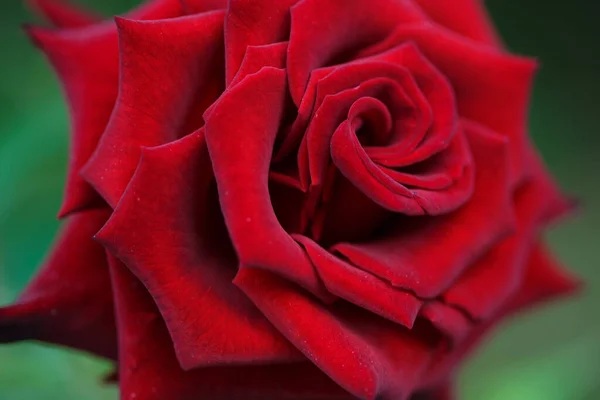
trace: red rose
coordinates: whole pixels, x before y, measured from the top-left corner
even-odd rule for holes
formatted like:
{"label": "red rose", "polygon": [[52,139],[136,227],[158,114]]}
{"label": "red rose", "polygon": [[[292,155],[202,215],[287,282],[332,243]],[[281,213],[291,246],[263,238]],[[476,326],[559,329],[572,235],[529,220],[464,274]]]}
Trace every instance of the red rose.
{"label": "red rose", "polygon": [[62,215],[68,224],[46,264],[18,302],[0,311],[0,340],[39,339],[118,358],[119,382],[123,399],[436,399],[450,396],[450,383],[458,364],[489,328],[514,310],[572,289],[575,283],[554,264],[541,243],[539,231],[570,207],[550,179],[527,136],[526,117],[535,62],[508,54],[500,44],[478,0],[229,0],[157,0],[114,22],[101,22],[59,3],[37,0],[36,5],[58,28],[30,28],[31,37],[47,55],[63,83],[73,118],[73,143]]}

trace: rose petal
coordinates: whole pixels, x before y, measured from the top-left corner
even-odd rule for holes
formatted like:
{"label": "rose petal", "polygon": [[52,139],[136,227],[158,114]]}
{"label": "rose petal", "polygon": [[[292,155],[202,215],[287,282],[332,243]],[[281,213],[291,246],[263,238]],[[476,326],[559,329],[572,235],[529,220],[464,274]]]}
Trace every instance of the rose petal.
{"label": "rose petal", "polygon": [[479,319],[488,319],[494,315],[518,289],[523,281],[526,265],[539,229],[549,209],[553,204],[545,181],[531,180],[518,189],[515,199],[515,204],[517,220],[517,231],[494,248],[461,276],[453,286],[444,294],[444,298],[447,303],[459,306],[467,311],[473,317]]}
{"label": "rose petal", "polygon": [[[410,215],[439,215],[448,213],[460,207],[470,198],[473,191],[473,170],[469,164],[465,172],[455,180],[454,184],[447,188],[437,191],[424,188],[418,186],[408,189],[398,178],[403,179],[402,174],[389,173],[375,164],[368,156],[365,150],[360,144],[354,131],[350,128],[350,124],[346,120],[336,131],[331,140],[331,154],[333,161],[343,174],[375,202],[384,208],[395,212]],[[466,139],[460,133],[444,153],[456,153],[463,157],[453,157],[457,163],[471,164],[471,158]],[[448,165],[438,162],[438,166],[434,164],[432,168],[454,168],[456,165]],[[411,179],[412,183],[418,183],[418,179]]]}
{"label": "rose petal", "polygon": [[508,303],[503,305],[501,310],[491,320],[480,323],[471,332],[459,347],[437,359],[430,366],[426,376],[430,382],[436,382],[447,377],[465,357],[469,355],[490,332],[501,322],[524,308],[549,299],[571,293],[579,286],[578,281],[561,269],[548,257],[543,245],[537,242],[532,248],[525,266],[525,271],[517,293],[512,296]]}
{"label": "rose petal", "polygon": [[234,282],[245,292],[275,326],[313,362],[341,386],[355,396],[362,399],[402,400],[407,399],[420,382],[421,374],[431,360],[436,340],[426,328],[416,327],[411,331],[347,304],[336,303],[328,307],[294,285],[279,278],[267,271],[249,268],[239,270]]}
{"label": "rose petal", "polygon": [[180,367],[173,351],[168,332],[153,301],[144,288],[124,265],[114,258],[109,257],[115,294],[119,333],[120,396],[125,399],[162,400],[184,400],[202,398],[214,400],[311,400],[316,398],[326,400],[351,400],[351,396],[336,385],[324,374],[311,364],[306,362],[290,364],[274,364],[266,366],[208,367],[185,372]]}
{"label": "rose petal", "polygon": [[305,236],[295,235],[295,239],[302,244],[328,290],[333,294],[347,301],[377,314],[385,318],[400,324],[411,329],[423,303],[412,294],[393,287],[386,282],[339,259]]}
{"label": "rose petal", "polygon": [[[223,11],[214,11],[185,17],[146,22],[121,19],[117,19],[119,34],[121,58],[121,79],[118,99],[109,123],[94,153],[81,172],[85,177],[112,207],[116,205],[135,170],[139,159],[141,146],[154,146],[170,142],[192,131],[201,125],[201,114],[216,98],[222,89],[220,79],[223,67],[219,61],[222,42]],[[193,120],[192,127],[188,122],[191,116]]]}
{"label": "rose petal", "polygon": [[265,45],[288,40],[290,27],[290,7],[299,0],[279,0],[275,2],[268,0],[231,0],[229,5],[225,23],[226,53],[226,79],[228,86],[237,73],[248,47],[252,46]]}
{"label": "rose petal", "polygon": [[100,241],[122,260],[146,286],[154,298],[165,320],[174,343],[178,360],[184,369],[216,364],[246,364],[297,360],[300,355],[270,324],[242,293],[231,284],[236,272],[236,260],[219,213],[216,191],[211,191],[213,178],[203,133],[199,131],[175,142],[162,146],[144,150],[140,164],[131,182],[109,221],[97,235]]}
{"label": "rose petal", "polygon": [[208,11],[215,10],[226,9],[228,5],[226,0],[179,0],[182,6],[184,12],[189,15],[192,14],[203,13]]}
{"label": "rose petal", "polygon": [[36,276],[14,304],[0,309],[0,342],[7,342],[32,339],[71,347],[91,352],[107,358],[117,358],[116,334],[111,287],[104,249],[92,240],[94,233],[102,226],[109,214],[106,210],[93,210],[76,213],[67,219],[64,229],[54,246],[54,248]]}
{"label": "rose petal", "polygon": [[511,160],[510,169],[513,182],[519,182],[532,172],[527,169],[526,159],[529,146],[527,139],[527,118],[532,79],[536,68],[536,63],[528,59],[507,54],[488,46],[484,46],[437,26],[429,24],[401,25],[388,39],[362,52],[359,56],[366,57],[386,51],[408,41],[413,41],[428,60],[446,76],[454,88],[459,115],[463,117],[477,122],[509,138]]}
{"label": "rose petal", "polygon": [[[52,30],[35,27],[28,28],[28,32],[32,40],[46,55],[60,79],[68,101],[71,117],[71,146],[65,193],[59,216],[63,217],[73,212],[102,204],[101,199],[92,188],[79,174],[81,168],[91,156],[107,124],[117,96],[119,75],[118,68],[118,46],[116,29],[112,20],[101,23],[74,29]],[[129,13],[130,18],[141,19],[168,18],[181,14],[179,0],[153,0]]]}
{"label": "rose petal", "polygon": [[[344,243],[334,246],[333,250],[346,257],[354,264],[367,271],[390,282],[395,286],[414,291],[419,297],[432,298],[441,294],[471,264],[515,228],[509,178],[507,169],[508,163],[507,144],[505,139],[474,124],[464,121],[463,126],[469,142],[475,163],[475,188],[471,200],[464,206],[455,212],[446,216],[431,218],[402,220],[382,238],[359,244]],[[432,251],[431,243],[435,243],[435,251]]]}
{"label": "rose petal", "polygon": [[544,243],[539,240],[533,247],[530,253],[522,286],[512,301],[510,308],[514,310],[520,310],[531,307],[541,302],[547,301],[559,296],[564,296],[572,293],[579,289],[582,285],[581,281],[573,276],[561,266],[559,262],[552,256]]}
{"label": "rose petal", "polygon": [[256,46],[248,46],[241,64],[236,74],[229,85],[234,86],[247,76],[256,73],[262,68],[268,66],[281,69],[285,67],[285,63],[287,51],[288,42],[281,42],[264,45]]}
{"label": "rose petal", "polygon": [[251,267],[265,268],[295,281],[317,294],[327,297],[327,293],[303,250],[283,229],[275,216],[268,191],[268,176],[274,141],[281,121],[286,92],[285,71],[267,66],[255,74],[248,76],[235,86],[227,91],[206,116],[206,139],[218,186],[220,202],[231,239],[239,257],[240,268]]}
{"label": "rose petal", "polygon": [[117,93],[117,84],[118,80],[116,35],[97,26],[78,30],[52,31],[40,28],[29,28],[28,32],[32,39],[44,52],[49,59],[60,79],[68,101],[71,115],[71,145],[68,172],[63,203],[59,213],[61,217],[78,210],[91,207],[100,203],[100,198],[95,192],[79,175],[79,170],[92,154],[110,116]]}
{"label": "rose petal", "polygon": [[347,57],[348,53],[354,53],[359,49],[382,40],[397,26],[404,23],[422,21],[424,16],[412,1],[400,0],[401,1],[375,0],[367,2],[360,0],[347,0],[342,2],[335,0],[302,0],[291,9],[291,28],[287,70],[292,97],[296,105],[300,106],[303,94],[312,71],[318,68],[337,63]]}

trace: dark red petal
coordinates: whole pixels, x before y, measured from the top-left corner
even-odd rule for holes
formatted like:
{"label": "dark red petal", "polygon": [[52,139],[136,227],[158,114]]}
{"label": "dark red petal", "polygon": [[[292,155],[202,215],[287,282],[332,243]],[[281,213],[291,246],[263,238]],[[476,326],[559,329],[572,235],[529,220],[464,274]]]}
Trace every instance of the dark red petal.
{"label": "dark red petal", "polygon": [[237,73],[248,47],[269,44],[288,40],[290,27],[290,7],[299,0],[231,0],[229,4],[225,25],[226,79],[228,86]]}
{"label": "dark red petal", "polygon": [[118,98],[109,123],[93,155],[82,170],[82,174],[106,200],[112,207],[116,205],[138,164],[141,146],[155,146],[170,142],[192,131],[187,123],[189,114],[193,113],[195,124],[201,125],[201,115],[220,93],[223,66],[221,62],[223,11],[215,11],[184,17],[155,21],[138,21],[117,19],[121,57],[121,78]]}
{"label": "dark red petal", "polygon": [[426,302],[419,315],[428,320],[441,332],[449,339],[452,346],[456,346],[457,344],[462,342],[465,337],[470,333],[474,325],[472,319],[461,310],[444,303],[441,301],[436,300]]}
{"label": "dark red petal", "polygon": [[118,75],[118,59],[116,35],[98,25],[87,28],[75,30],[52,31],[40,28],[30,28],[29,33],[38,46],[46,53],[61,81],[69,103],[72,129],[69,165],[64,198],[60,212],[61,216],[97,204],[100,199],[94,191],[79,175],[79,170],[92,154],[110,116],[117,95]]}
{"label": "dark red petal", "polygon": [[[331,154],[333,161],[343,174],[375,202],[389,210],[410,215],[439,215],[448,213],[460,207],[470,198],[473,191],[473,169],[471,165],[471,157],[467,142],[463,134],[457,135],[449,148],[442,151],[454,159],[448,166],[439,159],[429,168],[444,171],[462,165],[469,165],[466,169],[449,187],[439,190],[429,190],[419,186],[417,179],[408,180],[400,174],[381,168],[370,159],[361,145],[354,131],[350,129],[347,121],[336,130],[331,140]],[[417,185],[409,188],[405,187],[407,181]]]}
{"label": "dark red petal", "polygon": [[351,400],[351,396],[334,383],[324,374],[308,362],[281,365],[275,364],[264,366],[215,367],[199,368],[185,373],[180,367],[173,351],[168,332],[155,305],[145,289],[124,265],[111,256],[110,261],[116,303],[119,333],[119,374],[121,398],[126,399],[157,400],[184,400],[199,399],[222,400]]}
{"label": "dark red petal", "polygon": [[[32,39],[44,52],[53,66],[61,82],[69,104],[71,119],[71,146],[65,194],[59,215],[64,216],[75,211],[102,204],[100,197],[79,174],[81,167],[86,163],[93,152],[107,124],[117,96],[119,76],[118,67],[118,49],[117,34],[113,21],[78,28],[58,30],[58,31],[40,28],[29,28],[28,31]],[[154,0],[129,13],[130,18],[142,19],[167,18],[181,14],[181,8],[178,0]]]}
{"label": "dark red petal", "polygon": [[454,393],[454,389],[452,383],[443,382],[445,383],[439,384],[432,388],[424,390],[411,397],[411,400],[451,400],[456,399]]}
{"label": "dark red petal", "polygon": [[226,9],[227,7],[227,0],[179,0],[182,6],[183,10],[186,14],[194,14],[201,13],[213,10]]}
{"label": "dark red petal", "polygon": [[510,139],[511,171],[512,180],[516,181],[531,173],[526,161],[529,144],[527,138],[527,116],[529,109],[529,99],[536,63],[531,60],[507,54],[488,46],[484,46],[442,28],[428,24],[399,26],[393,35],[383,42],[364,52],[361,56],[371,56],[395,47],[407,41],[413,41],[428,60],[440,70],[450,81],[454,89],[459,115],[463,117],[477,122]]}
{"label": "dark red petal", "polygon": [[428,15],[435,22],[447,28],[479,42],[489,44],[495,47],[502,47],[500,39],[485,8],[483,0],[455,0],[451,1],[429,0],[414,0]]}
{"label": "dark red petal", "polygon": [[515,199],[515,204],[517,220],[517,231],[499,244],[467,270],[444,295],[445,302],[464,308],[472,317],[479,319],[488,319],[496,313],[515,293],[522,284],[529,255],[532,249],[539,230],[549,209],[553,204],[545,181],[533,180],[528,182],[518,189]]}
{"label": "dark red petal", "polygon": [[148,0],[135,9],[125,15],[126,18],[137,20],[154,20],[171,18],[183,15],[183,12],[181,0]]}
{"label": "dark red petal", "polygon": [[444,379],[455,370],[457,366],[472,350],[476,348],[483,338],[508,316],[512,315],[525,307],[529,307],[540,302],[547,301],[552,298],[572,293],[579,285],[578,281],[556,265],[556,263],[548,255],[542,243],[537,242],[532,248],[527,258],[524,274],[517,292],[511,298],[508,304],[504,304],[501,310],[491,320],[478,324],[460,346],[444,356],[437,358],[435,362],[431,364],[427,376],[431,382],[436,382],[440,379]]}
{"label": "dark red petal", "polygon": [[300,355],[272,326],[232,282],[236,272],[236,260],[219,213],[216,191],[211,192],[213,178],[203,133],[199,131],[182,139],[163,146],[144,150],[140,164],[131,182],[109,221],[99,233],[98,238],[131,269],[146,286],[154,298],[169,329],[180,364],[185,369],[217,364],[246,364],[297,360]]}
{"label": "dark red petal", "polygon": [[421,300],[417,299],[413,294],[393,287],[384,281],[367,272],[353,266],[331,254],[309,238],[296,234],[295,239],[302,244],[328,290],[333,294],[347,301],[377,314],[385,318],[410,328],[412,328],[422,304]]}
{"label": "dark red petal", "polygon": [[63,345],[91,352],[104,357],[113,358],[117,357],[116,333],[113,309],[112,293],[104,249],[92,240],[92,236],[104,223],[109,214],[106,210],[92,210],[74,214],[66,221],[64,229],[54,246],[53,250],[34,279],[14,304],[0,309],[0,342],[7,342],[32,339]]}
{"label": "dark red petal", "polygon": [[[360,244],[346,243],[334,246],[333,250],[346,257],[354,264],[367,271],[390,282],[397,287],[414,291],[419,297],[430,298],[438,296],[471,264],[487,251],[514,228],[514,219],[508,172],[508,157],[506,140],[476,125],[467,122],[463,123],[475,162],[475,188],[471,200],[464,206],[455,212],[446,216],[436,217],[425,217],[399,221],[398,226],[386,234],[383,238]],[[435,250],[431,249],[435,242]]]}
{"label": "dark red petal", "polygon": [[26,0],[30,7],[49,21],[55,26],[61,28],[76,28],[90,25],[101,20],[101,17],[79,8],[70,4],[66,1],[62,0]]}
{"label": "dark red petal", "polygon": [[277,219],[271,203],[268,185],[268,178],[273,146],[283,114],[286,91],[285,70],[266,67],[255,74],[249,75],[223,95],[206,116],[206,139],[218,186],[220,203],[231,238],[240,260],[241,268],[250,267],[265,268],[295,281],[315,293],[326,296],[326,291],[303,250],[284,230]]}
{"label": "dark red petal", "polygon": [[239,82],[248,75],[254,74],[264,67],[268,66],[281,69],[285,68],[285,64],[288,42],[279,42],[265,45],[253,46],[248,46],[241,64],[236,74],[229,85],[233,86]]}
{"label": "dark red petal", "polygon": [[360,49],[384,39],[397,26],[405,23],[422,21],[424,17],[420,10],[411,1],[403,0],[398,1],[380,0],[367,1],[361,0],[303,0],[291,8],[291,29],[287,68],[289,76],[289,83],[292,97],[296,105],[300,106],[303,94],[312,71],[318,68],[338,62]]}
{"label": "dark red petal", "polygon": [[336,382],[355,396],[363,399],[406,400],[420,383],[422,373],[430,361],[434,348],[434,339],[425,327],[416,327],[410,330],[366,312],[347,303],[337,302],[330,306],[325,305],[297,286],[281,279],[267,271],[249,268],[243,268],[236,277],[235,282],[253,301],[277,328],[313,362]]}

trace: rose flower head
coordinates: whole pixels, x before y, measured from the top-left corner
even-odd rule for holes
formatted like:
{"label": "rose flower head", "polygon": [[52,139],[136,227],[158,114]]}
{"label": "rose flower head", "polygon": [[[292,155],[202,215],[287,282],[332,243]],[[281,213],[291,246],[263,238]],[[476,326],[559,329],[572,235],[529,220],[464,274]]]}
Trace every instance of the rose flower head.
{"label": "rose flower head", "polygon": [[501,318],[539,301],[572,291],[576,283],[549,255],[540,236],[545,226],[571,209],[571,202],[560,193],[527,136],[527,112],[536,63],[505,51],[479,0],[151,0],[125,16],[104,20],[59,1],[35,0],[33,4],[54,26],[28,28],[29,34],[57,73],[70,107],[72,138],[66,187],[61,213],[65,226],[41,270],[15,303],[0,310],[0,341],[32,339],[68,346],[115,360],[122,399],[152,400],[377,399],[450,399],[456,369],[480,340]]}

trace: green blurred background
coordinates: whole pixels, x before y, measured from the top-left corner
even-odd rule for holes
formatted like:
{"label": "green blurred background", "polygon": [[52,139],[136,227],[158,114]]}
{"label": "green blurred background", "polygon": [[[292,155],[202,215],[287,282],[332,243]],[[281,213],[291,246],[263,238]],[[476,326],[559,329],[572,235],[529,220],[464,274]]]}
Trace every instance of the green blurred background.
{"label": "green blurred background", "polygon": [[[600,164],[600,2],[593,0],[550,1],[530,0],[487,0],[488,7],[508,46],[515,52],[537,57],[541,62],[531,113],[531,132],[549,166],[567,192],[582,200],[582,214],[554,229],[548,236],[559,257],[587,282],[585,291],[577,298],[549,305],[505,323],[495,337],[469,363],[460,378],[460,391],[466,400],[559,400],[600,399],[600,258],[600,187],[597,176]],[[32,20],[19,0],[0,0],[0,231],[0,305],[10,302],[24,286],[45,254],[59,225],[55,217],[60,201],[66,165],[68,117],[58,84],[42,56],[29,44],[20,28],[20,23]],[[109,370],[107,363],[72,351],[31,343],[0,346],[0,400],[28,400],[41,399],[86,400],[117,399],[117,389],[100,383],[98,376]],[[109,14],[120,13],[134,5],[137,0],[73,0]]]}

